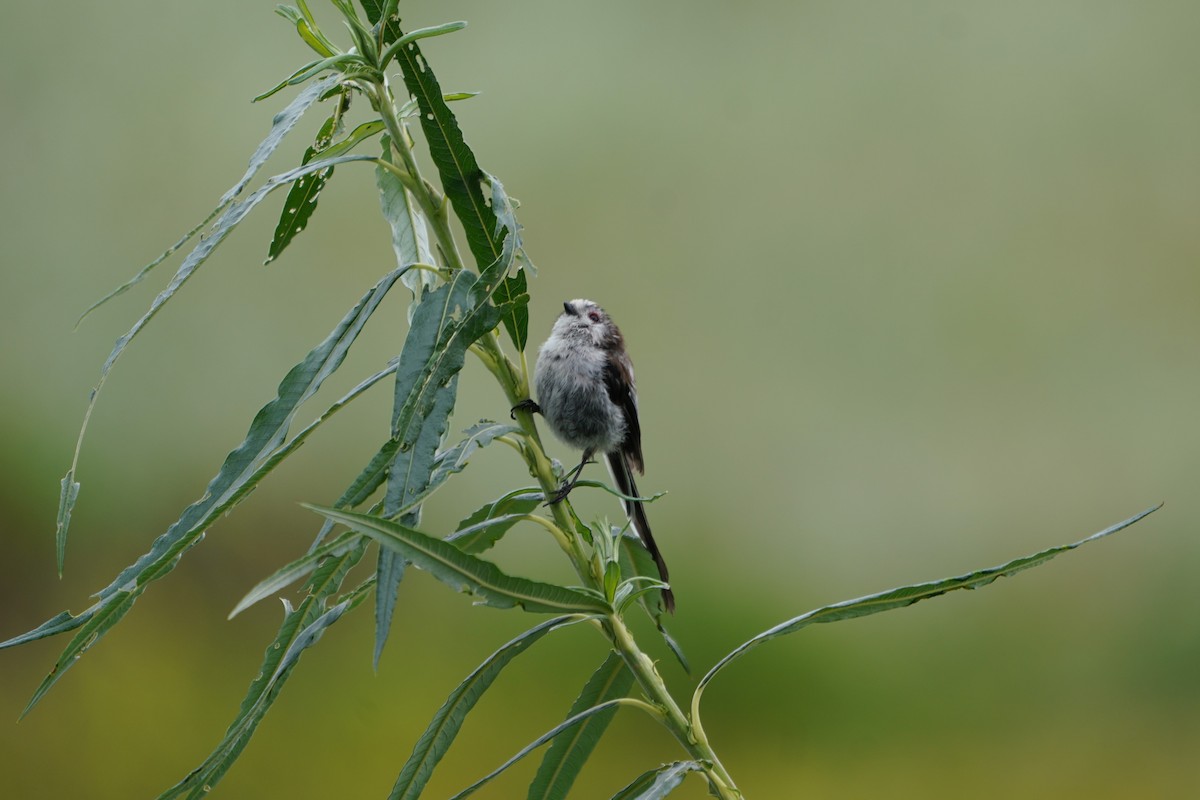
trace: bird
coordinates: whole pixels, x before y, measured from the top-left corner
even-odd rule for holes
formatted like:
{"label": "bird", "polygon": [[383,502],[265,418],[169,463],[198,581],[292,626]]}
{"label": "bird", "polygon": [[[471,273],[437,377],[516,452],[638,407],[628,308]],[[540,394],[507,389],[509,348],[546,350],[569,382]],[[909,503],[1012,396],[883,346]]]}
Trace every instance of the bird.
{"label": "bird", "polygon": [[618,491],[627,498],[622,501],[629,520],[657,566],[661,580],[668,585],[661,590],[665,609],[674,614],[675,600],[669,584],[668,569],[651,531],[641,500],[633,473],[645,474],[634,370],[622,333],[604,309],[590,299],[565,300],[562,311],[539,350],[535,374],[538,402],[528,399],[517,404],[513,409],[541,413],[556,436],[568,445],[583,452],[579,464],[567,473],[558,491],[548,498],[550,505],[564,500],[577,483],[586,464],[601,452]]}

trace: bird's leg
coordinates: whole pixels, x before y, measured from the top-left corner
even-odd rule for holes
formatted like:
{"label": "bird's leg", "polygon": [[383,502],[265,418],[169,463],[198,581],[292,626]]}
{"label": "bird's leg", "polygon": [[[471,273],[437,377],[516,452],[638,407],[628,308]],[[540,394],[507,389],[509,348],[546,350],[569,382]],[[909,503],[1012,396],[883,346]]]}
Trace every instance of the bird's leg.
{"label": "bird's leg", "polygon": [[564,476],[564,480],[559,488],[548,500],[547,505],[552,505],[560,502],[566,498],[572,490],[580,478],[583,468],[591,461],[594,451],[589,449],[585,451],[579,464]]}
{"label": "bird's leg", "polygon": [[515,415],[517,411],[527,411],[533,414],[541,412],[540,406],[530,398],[527,398],[512,407],[510,411],[510,418],[515,420]]}

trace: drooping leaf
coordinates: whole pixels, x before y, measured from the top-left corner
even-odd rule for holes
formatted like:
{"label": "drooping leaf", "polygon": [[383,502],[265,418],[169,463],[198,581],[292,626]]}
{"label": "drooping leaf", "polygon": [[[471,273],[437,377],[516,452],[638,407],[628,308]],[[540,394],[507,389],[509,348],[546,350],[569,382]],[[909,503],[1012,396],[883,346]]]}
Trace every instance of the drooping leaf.
{"label": "drooping leaf", "polygon": [[539,747],[565,731],[598,714],[604,714],[620,705],[623,700],[617,699],[594,706],[569,718],[528,745],[495,770],[451,798],[451,800],[460,800],[472,794],[484,785]]}
{"label": "drooping leaf", "polygon": [[408,561],[454,589],[471,593],[484,604],[500,608],[520,607],[533,613],[605,614],[609,612],[608,606],[600,597],[578,590],[506,575],[492,563],[463,552],[450,543],[388,520],[336,509],[305,505],[309,508],[379,542],[383,546],[396,550]]}
{"label": "drooping leaf", "polygon": [[[490,518],[452,534],[445,539],[464,552],[475,555],[484,552],[492,547],[517,523],[527,518],[528,514],[510,514]],[[534,505],[541,501],[540,492]]]}
{"label": "drooping leaf", "polygon": [[361,383],[285,445],[286,434],[300,405],[315,393],[327,377],[338,368],[366,322],[398,278],[396,271],[384,277],[342,320],[329,336],[288,373],[280,384],[276,398],[259,410],[244,441],[228,455],[217,475],[211,480],[203,497],[187,508],[176,522],[152,544],[151,549],[96,595],[98,601],[78,616],[63,613],[26,634],[0,643],[0,649],[82,627],[34,694],[26,714],[46,692],[76,661],[126,614],[148,584],[163,577],[174,568],[182,554],[197,543],[207,528],[248,494],[275,466],[297,449],[318,426],[376,382],[392,372],[390,367]]}
{"label": "drooping leaf", "polygon": [[86,309],[77,322],[76,326],[93,311],[108,301],[127,291],[142,280],[152,269],[172,255],[220,214],[245,188],[307,110],[338,82],[341,76],[329,76],[305,88],[285,109],[273,118],[271,130],[252,155],[246,170],[242,176],[219,200],[217,205],[207,217],[151,262],[140,269],[135,276]]}
{"label": "drooping leaf", "polygon": [[[360,55],[353,53],[340,53],[310,62],[270,89],[253,98],[251,102],[259,102],[272,96],[285,88],[305,82],[320,73],[329,69],[338,68],[340,72],[345,72],[344,66],[351,64],[361,66],[367,66],[367,62]],[[338,75],[329,77],[339,78],[342,76]]]}
{"label": "drooping leaf", "polygon": [[401,771],[388,800],[415,800],[421,795],[437,764],[451,746],[467,715],[509,662],[550,631],[582,620],[572,617],[558,617],[539,624],[506,644],[490,656],[453,691],[432,719]]}
{"label": "drooping leaf", "polygon": [[339,83],[341,75],[330,75],[317,81],[301,90],[290,104],[273,118],[271,130],[252,155],[247,168],[241,179],[224,194],[217,205],[221,207],[232,201],[244,189],[279,146],[284,138],[292,129],[307,110],[324,95]]}
{"label": "drooping leaf", "polygon": [[[573,784],[616,712],[613,707],[606,712],[594,715],[572,729],[568,735],[562,735],[556,738],[544,757],[527,794],[528,800],[565,800]],[[612,650],[606,659],[590,678],[568,712],[567,717],[572,717],[595,705],[626,696],[635,678],[619,654]]]}
{"label": "drooping leaf", "polygon": [[[207,237],[203,238],[185,259],[168,285],[154,300],[149,308],[127,333],[118,339],[104,364],[98,381],[91,393],[77,441],[74,460],[67,474],[73,479],[76,473],[78,459],[92,410],[112,368],[129,344],[207,259],[241,221],[273,190],[305,175],[345,162],[374,159],[367,156],[349,155],[331,159],[322,159],[273,177],[257,190],[243,200],[231,203],[220,216]],[[67,503],[58,513],[59,519],[68,518],[74,503]],[[64,552],[67,532],[65,528],[55,537],[61,541]]]}
{"label": "drooping leaf", "polygon": [[611,800],[662,800],[682,783],[688,773],[703,771],[702,765],[694,761],[681,761],[668,764],[644,773],[615,795]]}
{"label": "drooping leaf", "polygon": [[172,788],[160,795],[159,800],[186,797],[190,800],[204,799],[241,754],[261,721],[275,700],[304,650],[316,642],[324,631],[347,611],[360,603],[365,594],[355,594],[326,611],[324,607],[324,600],[336,592],[349,569],[361,558],[363,547],[361,540],[355,549],[328,559],[312,583],[310,593],[294,611],[285,601],[285,619],[275,639],[266,649],[261,667],[251,684],[237,716],[218,745],[202,764]]}
{"label": "drooping leaf", "polygon": [[[412,505],[428,492],[438,450],[447,431],[449,416],[455,405],[458,374],[464,364],[467,348],[494,327],[500,310],[476,294],[477,277],[470,270],[459,270],[448,283],[422,296],[416,306],[397,370],[393,417],[393,437],[399,445],[389,470],[384,502],[384,516],[395,517],[405,508],[412,509],[400,521],[412,529],[419,520],[419,509]],[[403,556],[394,549],[382,549],[378,559],[376,597],[376,655],[383,651],[403,571],[400,562]]]}
{"label": "drooping leaf", "polygon": [[338,557],[361,545],[361,537],[349,531],[334,541],[310,551],[300,558],[280,568],[258,584],[236,605],[229,615],[230,620],[252,605],[282,590],[293,583],[306,577],[317,569],[324,560],[333,557]]}
{"label": "drooping leaf", "polygon": [[761,633],[740,645],[720,660],[700,681],[693,696],[693,717],[697,716],[699,700],[705,688],[712,679],[733,661],[760,644],[797,631],[813,624],[836,622],[906,607],[915,603],[961,589],[976,589],[990,584],[996,580],[1044,564],[1059,555],[1127,528],[1160,508],[1161,504],[1074,543],[1052,547],[1034,554],[1018,558],[999,566],[980,570],[961,576],[907,586],[819,608],[788,620]]}

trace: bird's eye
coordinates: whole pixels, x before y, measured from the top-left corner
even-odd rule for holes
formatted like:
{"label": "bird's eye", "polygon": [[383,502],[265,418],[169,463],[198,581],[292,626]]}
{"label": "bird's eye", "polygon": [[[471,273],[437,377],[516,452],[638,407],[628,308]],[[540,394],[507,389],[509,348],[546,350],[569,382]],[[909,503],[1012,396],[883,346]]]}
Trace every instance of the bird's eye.
{"label": "bird's eye", "polygon": [[596,323],[600,322],[601,316],[597,311],[588,311],[588,316],[591,321]]}

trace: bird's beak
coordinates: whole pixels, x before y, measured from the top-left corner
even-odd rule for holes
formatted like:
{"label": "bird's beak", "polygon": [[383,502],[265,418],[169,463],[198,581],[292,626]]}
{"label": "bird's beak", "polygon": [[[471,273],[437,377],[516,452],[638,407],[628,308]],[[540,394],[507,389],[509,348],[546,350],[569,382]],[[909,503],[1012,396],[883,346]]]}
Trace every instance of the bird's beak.
{"label": "bird's beak", "polygon": [[565,313],[575,317],[579,315],[569,301],[564,301],[563,305]]}

